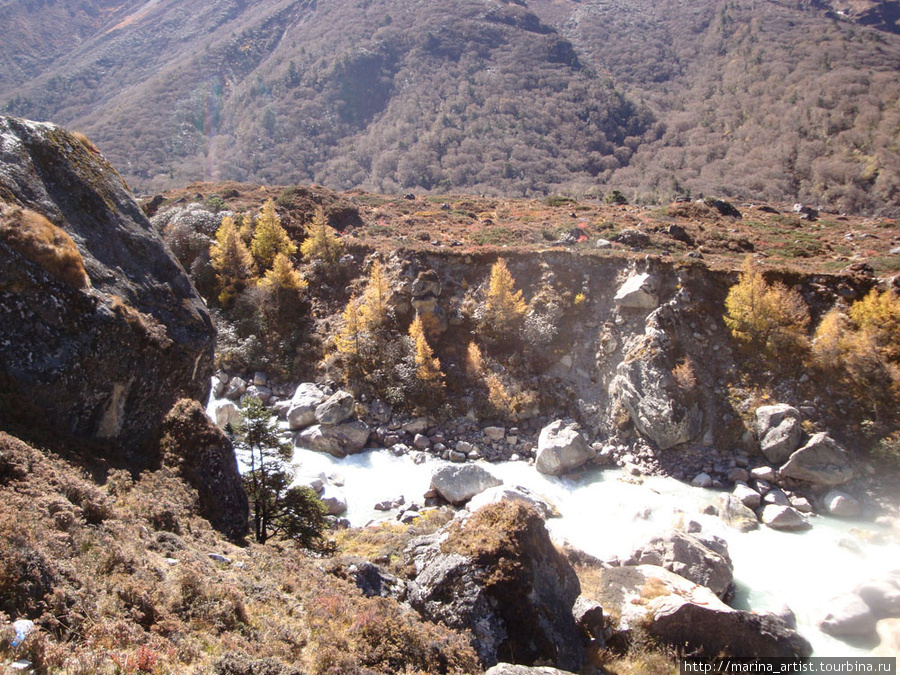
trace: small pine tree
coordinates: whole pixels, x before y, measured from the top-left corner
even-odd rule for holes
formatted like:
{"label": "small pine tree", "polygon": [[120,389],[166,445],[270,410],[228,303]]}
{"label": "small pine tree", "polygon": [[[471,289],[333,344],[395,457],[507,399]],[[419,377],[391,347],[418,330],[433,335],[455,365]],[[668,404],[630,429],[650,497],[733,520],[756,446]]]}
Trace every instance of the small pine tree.
{"label": "small pine tree", "polygon": [[222,221],[216,233],[216,242],[210,247],[210,262],[215,271],[219,289],[219,302],[226,307],[245,286],[248,280],[252,276],[254,265],[252,256],[239,235],[234,221],[231,217],[225,216]]}
{"label": "small pine tree", "polygon": [[801,354],[807,347],[806,329],[809,322],[809,314],[802,297],[796,292],[779,283],[771,284],[767,283],[761,272],[748,256],[745,262],[737,284],[731,288],[725,301],[726,313],[724,320],[736,341],[745,347],[770,358],[784,358]]}
{"label": "small pine tree", "polygon": [[257,221],[250,248],[251,253],[258,264],[260,270],[267,270],[271,268],[278,253],[282,253],[289,256],[297,252],[297,247],[282,226],[280,219],[275,210],[274,202],[270,199],[264,203]]}
{"label": "small pine tree", "polygon": [[289,463],[293,453],[292,447],[279,438],[278,428],[270,413],[256,397],[244,397],[241,408],[241,417],[236,427],[235,448],[249,469],[243,475],[244,486],[250,501],[254,536],[259,543],[264,543],[271,537],[279,535],[295,541],[303,547],[327,552],[331,546],[323,537],[327,524],[327,509],[309,487],[290,487],[293,477]]}
{"label": "small pine tree", "polygon": [[482,327],[486,332],[494,336],[508,338],[519,327],[526,311],[527,307],[521,290],[514,292],[515,281],[505,262],[501,258],[492,266],[488,290],[485,303]]}
{"label": "small pine tree", "polygon": [[480,380],[484,374],[484,363],[482,351],[475,341],[471,341],[468,346],[466,357],[466,371],[470,377],[475,378]]}
{"label": "small pine tree", "polygon": [[300,250],[305,259],[319,260],[329,265],[333,265],[337,263],[343,253],[343,243],[334,230],[328,225],[323,209],[318,207],[314,216],[312,223],[305,227],[306,239],[302,242]]}

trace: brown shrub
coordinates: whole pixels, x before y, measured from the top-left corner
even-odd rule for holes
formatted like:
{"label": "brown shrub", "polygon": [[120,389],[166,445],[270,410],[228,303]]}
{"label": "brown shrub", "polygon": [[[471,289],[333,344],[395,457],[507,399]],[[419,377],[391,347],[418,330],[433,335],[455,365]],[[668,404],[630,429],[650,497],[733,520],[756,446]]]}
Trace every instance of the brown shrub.
{"label": "brown shrub", "polygon": [[26,209],[6,207],[0,210],[0,239],[27,259],[37,264],[57,280],[79,289],[90,287],[90,281],[85,271],[83,258],[71,236],[39,213]]}

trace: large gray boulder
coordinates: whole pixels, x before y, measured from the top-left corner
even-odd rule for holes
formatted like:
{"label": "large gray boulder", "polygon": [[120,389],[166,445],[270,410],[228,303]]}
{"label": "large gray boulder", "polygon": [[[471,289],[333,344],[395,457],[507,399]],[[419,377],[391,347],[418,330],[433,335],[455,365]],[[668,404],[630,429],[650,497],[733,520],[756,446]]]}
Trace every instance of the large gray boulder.
{"label": "large gray boulder", "polygon": [[535,467],[540,473],[557,476],[564,474],[583,465],[592,459],[596,454],[574,424],[567,424],[561,420],[557,420],[543,428],[539,435]]}
{"label": "large gray boulder", "polygon": [[304,383],[299,385],[290,401],[286,416],[291,430],[298,430],[314,424],[316,420],[316,408],[328,398],[325,392],[314,383]]}
{"label": "large gray boulder", "polygon": [[639,565],[615,567],[598,570],[600,595],[597,599],[609,614],[620,616],[617,632],[626,636],[639,627],[661,642],[691,651],[696,650],[710,656],[794,658],[811,655],[811,646],[800,634],[787,626],[783,619],[771,614],[760,614],[734,609],[725,604],[710,590],[658,566]]}
{"label": "large gray boulder", "polygon": [[837,637],[874,636],[877,618],[869,606],[859,595],[852,593],[847,593],[831,600],[823,617],[819,623],[819,628],[824,632]]}
{"label": "large gray boulder", "polygon": [[855,593],[863,599],[877,617],[900,617],[900,585],[897,578],[892,576],[887,576],[883,578],[870,580],[861,584],[855,589]]}
{"label": "large gray boulder", "polygon": [[354,413],[356,401],[352,394],[343,390],[339,390],[329,397],[315,408],[315,418],[318,423],[324,425],[338,425],[350,418]]}
{"label": "large gray boulder", "polygon": [[0,117],[0,391],[0,427],[25,437],[64,443],[76,438],[79,448],[109,455],[136,472],[158,464],[162,418],[180,398],[206,401],[210,390],[215,332],[207,309],[182,268],[147,219],[119,174],[93,147],[55,125]]}
{"label": "large gray boulder", "polygon": [[794,452],[778,472],[782,478],[787,477],[810,482],[816,484],[829,486],[838,485],[846,482],[852,478],[854,474],[847,452],[825,433],[821,432],[813,435],[805,445]]}
{"label": "large gray boulder", "polygon": [[777,404],[759,407],[756,412],[756,429],[760,444],[760,449],[770,462],[780,464],[787,460],[790,456],[799,446],[803,434],[800,415],[797,409],[785,404]]}
{"label": "large gray boulder", "polygon": [[317,424],[306,428],[297,435],[294,441],[295,445],[315,451],[327,453],[335,457],[342,458],[348,455],[359,453],[364,449],[369,438],[371,431],[368,425],[361,421],[354,421],[334,426],[330,425]]}
{"label": "large gray boulder", "polygon": [[408,568],[415,569],[415,578],[409,583],[408,603],[427,620],[470,631],[471,640],[484,666],[490,667],[502,660],[526,663],[547,663],[576,673],[584,663],[584,646],[573,616],[573,607],[580,594],[580,584],[572,566],[553,544],[541,518],[533,509],[519,503],[503,502],[486,506],[464,520],[456,519],[436,533],[412,540],[406,550]]}
{"label": "large gray boulder", "polygon": [[624,565],[654,565],[664,568],[711,590],[721,599],[725,599],[733,593],[733,564],[728,553],[726,541],[716,538],[701,538],[694,535],[676,531],[662,536],[655,537],[635,549]]}
{"label": "large gray boulder", "polygon": [[461,505],[485,490],[502,485],[502,481],[482,467],[476,464],[457,465],[444,466],[436,470],[432,475],[430,487],[435,490],[447,501],[455,505]]}
{"label": "large gray boulder", "polygon": [[[638,431],[662,450],[691,441],[700,434],[702,423],[702,414],[698,404],[680,391],[672,375],[673,361],[667,356],[668,344],[665,332],[655,326],[663,319],[659,318],[661,310],[671,310],[665,305],[650,314],[645,336],[627,354],[625,360],[618,365],[617,373],[609,385],[610,396],[625,408]],[[667,311],[664,316],[665,322],[672,319]]]}

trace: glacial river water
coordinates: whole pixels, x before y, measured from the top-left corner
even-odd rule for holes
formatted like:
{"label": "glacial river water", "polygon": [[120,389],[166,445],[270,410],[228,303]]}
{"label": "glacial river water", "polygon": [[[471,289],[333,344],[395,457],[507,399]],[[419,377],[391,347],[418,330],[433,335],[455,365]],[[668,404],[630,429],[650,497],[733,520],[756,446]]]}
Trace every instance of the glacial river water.
{"label": "glacial river water", "polygon": [[[568,543],[600,558],[626,557],[635,546],[654,534],[670,529],[677,520],[692,519],[700,523],[705,533],[718,535],[726,539],[734,565],[737,592],[732,605],[743,609],[774,610],[786,604],[796,613],[799,631],[812,643],[816,656],[850,656],[866,654],[873,645],[853,645],[821,633],[816,625],[828,600],[870,578],[900,567],[900,545],[882,528],[870,522],[811,516],[812,529],[802,533],[781,533],[765,527],[745,534],[725,526],[717,517],[701,514],[702,508],[714,500],[718,492],[695,488],[670,478],[650,477],[637,484],[627,481],[623,472],[616,469],[590,469],[565,478],[546,477],[524,462],[510,462],[484,466],[508,485],[521,485],[546,498],[562,515],[546,522],[554,540]],[[373,509],[377,502],[404,496],[406,503],[423,502],[422,496],[428,489],[432,472],[445,462],[433,458],[416,465],[409,456],[396,457],[386,451],[371,451],[339,460],[325,454],[296,449],[295,458],[299,475],[338,475],[344,486],[340,488],[348,503],[347,517],[355,527],[395,517],[397,512],[385,513]]]}

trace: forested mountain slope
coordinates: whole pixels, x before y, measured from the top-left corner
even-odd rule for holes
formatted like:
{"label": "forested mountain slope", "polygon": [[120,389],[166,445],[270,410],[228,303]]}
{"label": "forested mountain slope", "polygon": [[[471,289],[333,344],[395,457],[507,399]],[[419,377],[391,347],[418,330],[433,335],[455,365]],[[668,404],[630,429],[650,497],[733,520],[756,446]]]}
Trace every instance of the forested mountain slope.
{"label": "forested mountain slope", "polygon": [[813,202],[839,210],[892,214],[900,204],[897,143],[900,48],[892,3],[857,2],[840,9],[824,2],[637,0],[532,1],[454,0],[439,4],[397,0],[260,0],[156,0],[124,3],[101,0],[0,2],[0,36],[8,47],[0,58],[0,106],[11,114],[51,120],[85,131],[140,191],[153,191],[200,179],[229,179],[274,184],[316,182],[337,188],[361,187],[384,192],[431,190],[517,195],[605,193],[617,187],[629,197],[660,201],[685,192]]}

